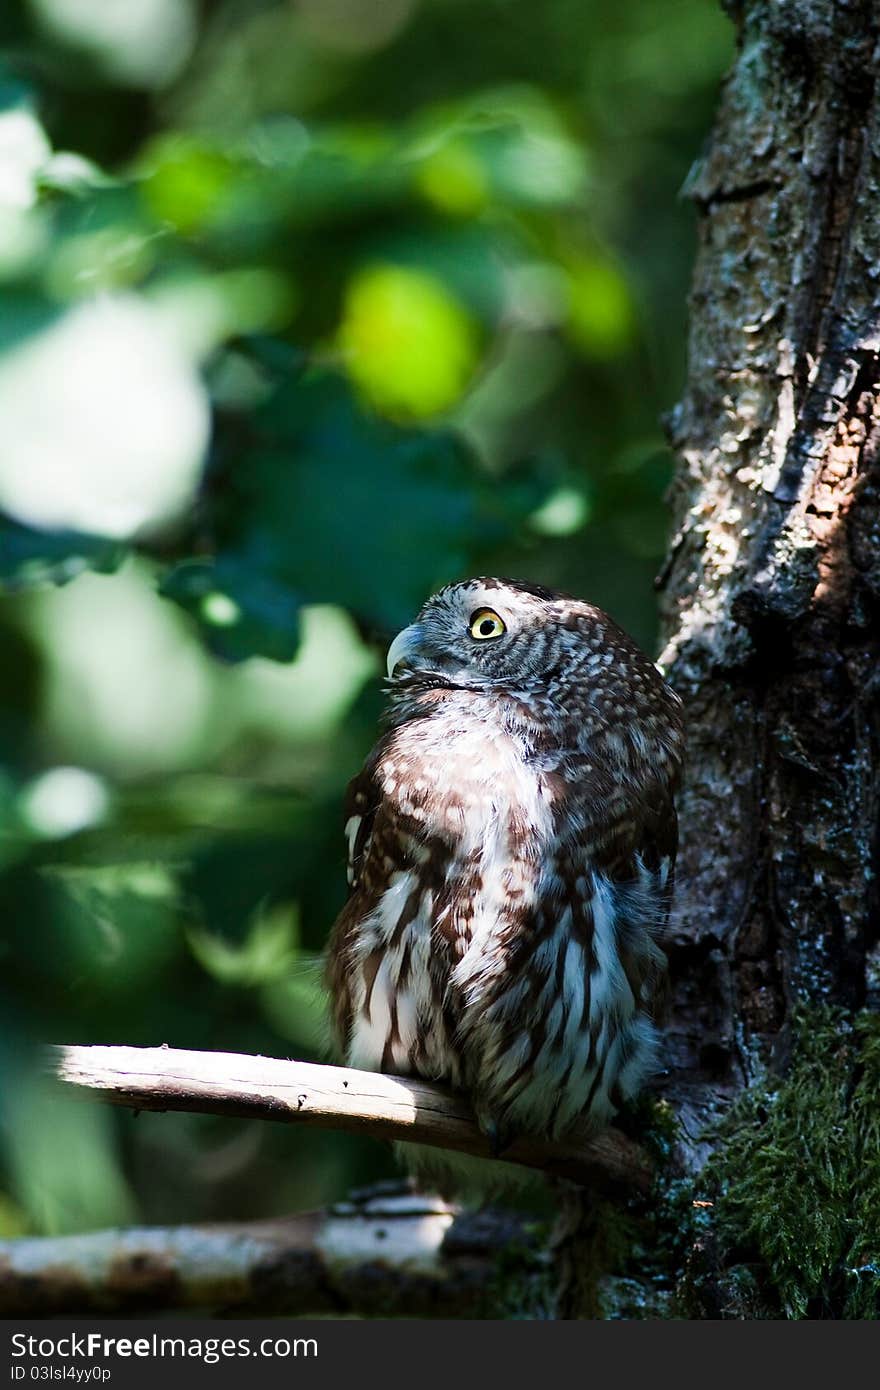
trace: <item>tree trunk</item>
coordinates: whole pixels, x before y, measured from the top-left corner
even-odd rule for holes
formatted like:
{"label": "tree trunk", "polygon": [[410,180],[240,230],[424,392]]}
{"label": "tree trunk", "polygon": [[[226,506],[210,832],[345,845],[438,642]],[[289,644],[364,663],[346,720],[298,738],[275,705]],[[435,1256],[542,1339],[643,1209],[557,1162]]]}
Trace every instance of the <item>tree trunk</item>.
{"label": "tree trunk", "polygon": [[717,1085],[742,1086],[779,1040],[798,995],[858,1008],[865,1001],[868,955],[877,938],[878,683],[880,572],[880,475],[876,466],[880,419],[880,117],[876,85],[880,15],[873,0],[756,0],[735,8],[741,43],[710,146],[688,183],[698,211],[700,246],[694,279],[688,392],[671,417],[671,436],[680,460],[674,491],[676,534],[664,583],[665,663],[689,710],[689,773],[681,801],[682,853],[673,951],[677,978],[674,1044],[679,1083],[699,1112],[712,1103]]}
{"label": "tree trunk", "polygon": [[668,943],[674,983],[666,1091],[682,1123],[680,1163],[694,1175],[711,1149],[705,1127],[768,1067],[785,1072],[799,1000],[857,1009],[870,1000],[878,962],[877,870],[880,612],[880,116],[877,79],[880,12],[874,0],[733,0],[726,6],[739,29],[739,55],[724,88],[715,130],[685,189],[698,211],[699,248],[693,284],[687,390],[668,422],[678,464],[673,490],[675,536],[660,580],[665,646],[660,660],[688,708],[689,764],[680,803],[681,837],[676,909]]}

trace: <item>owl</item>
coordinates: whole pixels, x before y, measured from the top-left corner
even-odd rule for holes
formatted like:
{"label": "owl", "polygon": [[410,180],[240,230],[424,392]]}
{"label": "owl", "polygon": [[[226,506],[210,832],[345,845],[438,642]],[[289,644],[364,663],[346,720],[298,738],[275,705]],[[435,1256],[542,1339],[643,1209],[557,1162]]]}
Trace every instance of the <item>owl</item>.
{"label": "owl", "polygon": [[530,583],[478,577],[440,590],[393,641],[388,654],[389,697],[385,729],[348,791],[346,814],[350,895],[332,931],[327,965],[335,1034],[347,1065],[441,1082],[466,1094],[496,1154],[520,1133],[557,1139],[579,1118],[603,1126],[655,1067],[656,1033],[652,1016],[666,963],[658,942],[669,908],[678,834],[674,798],[682,755],[681,703],[637,646],[600,608]]}

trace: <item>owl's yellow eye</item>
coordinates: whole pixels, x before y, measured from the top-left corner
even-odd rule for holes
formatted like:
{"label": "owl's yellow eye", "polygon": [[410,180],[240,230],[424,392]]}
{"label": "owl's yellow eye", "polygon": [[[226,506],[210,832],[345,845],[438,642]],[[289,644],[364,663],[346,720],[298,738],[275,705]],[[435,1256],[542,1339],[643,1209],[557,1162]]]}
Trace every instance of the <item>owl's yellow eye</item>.
{"label": "owl's yellow eye", "polygon": [[487,607],[476,610],[471,616],[470,623],[470,636],[477,640],[487,640],[499,637],[505,633],[506,625],[497,613]]}

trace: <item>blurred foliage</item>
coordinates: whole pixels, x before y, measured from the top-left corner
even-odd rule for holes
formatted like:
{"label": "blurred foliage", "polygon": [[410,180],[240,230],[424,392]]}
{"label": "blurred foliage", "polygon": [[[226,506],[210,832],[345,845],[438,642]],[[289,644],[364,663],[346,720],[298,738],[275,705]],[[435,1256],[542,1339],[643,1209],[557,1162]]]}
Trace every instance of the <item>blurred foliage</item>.
{"label": "blurred foliage", "polygon": [[318,953],[344,896],[340,795],[375,734],[380,646],[437,584],[477,572],[520,574],[597,600],[649,647],[653,640],[651,579],[664,549],[669,464],[658,419],[680,391],[692,225],[676,194],[707,130],[732,34],[714,0],[546,0],[126,0],[30,0],[0,15],[0,760],[0,1230],[69,1230],[108,1222],[267,1214],[315,1204],[391,1166],[379,1148],[345,1139],[192,1116],[118,1116],[48,1100],[35,1077],[33,1049],[40,1040],[116,1041],[320,1057],[325,1045]]}

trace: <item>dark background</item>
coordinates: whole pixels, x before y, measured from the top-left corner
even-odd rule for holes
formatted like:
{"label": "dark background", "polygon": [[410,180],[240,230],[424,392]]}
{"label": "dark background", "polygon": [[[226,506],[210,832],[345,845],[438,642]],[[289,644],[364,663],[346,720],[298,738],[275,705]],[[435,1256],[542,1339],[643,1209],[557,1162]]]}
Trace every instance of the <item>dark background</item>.
{"label": "dark background", "polygon": [[602,604],[650,650],[654,640],[653,579],[665,548],[670,461],[659,420],[680,392],[694,215],[678,194],[707,131],[733,33],[713,0],[268,0],[35,1],[0,18],[0,583],[0,1234],[281,1213],[340,1198],[352,1183],[392,1171],[390,1154],[346,1137],[193,1116],[130,1116],[44,1098],[33,1056],[38,1041],[126,1042],[319,1058],[326,1048],[318,955],[345,891],[340,796],[376,733],[381,646],[438,584],[474,573],[506,573],[563,587]]}

